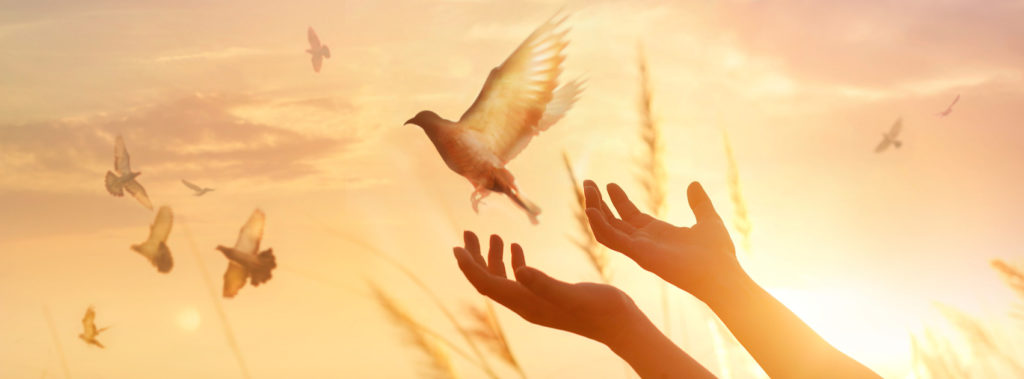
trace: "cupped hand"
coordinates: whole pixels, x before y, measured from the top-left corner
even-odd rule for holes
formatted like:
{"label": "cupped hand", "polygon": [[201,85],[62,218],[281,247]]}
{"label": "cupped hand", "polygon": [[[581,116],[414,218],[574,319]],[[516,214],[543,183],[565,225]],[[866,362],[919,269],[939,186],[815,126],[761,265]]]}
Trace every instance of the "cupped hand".
{"label": "cupped hand", "polygon": [[649,322],[628,295],[613,286],[593,283],[581,283],[571,284],[554,279],[539,270],[526,266],[523,251],[519,244],[511,244],[511,264],[516,280],[508,279],[503,258],[503,240],[497,235],[491,235],[487,261],[482,257],[478,238],[473,232],[465,231],[464,236],[465,247],[454,247],[454,252],[460,268],[471,284],[481,293],[516,313],[529,322],[574,333],[607,344],[613,344],[625,333],[629,333],[630,326]]}
{"label": "cupped hand", "polygon": [[590,180],[583,182],[586,201],[586,213],[596,240],[604,245],[629,257],[642,267],[705,302],[722,280],[727,280],[742,272],[735,255],[735,248],[726,228],[700,184],[696,182],[691,183],[687,190],[688,201],[697,223],[691,227],[678,227],[657,219],[640,211],[629,199],[621,187],[613,183],[607,185],[607,192],[620,217],[616,217],[603,199],[596,184]]}

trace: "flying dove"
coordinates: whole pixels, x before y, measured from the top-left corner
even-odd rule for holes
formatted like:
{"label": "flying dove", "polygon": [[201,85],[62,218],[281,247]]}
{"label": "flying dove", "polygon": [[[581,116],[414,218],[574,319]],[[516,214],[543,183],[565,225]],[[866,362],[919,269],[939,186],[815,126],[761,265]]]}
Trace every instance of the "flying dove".
{"label": "flying dove", "polygon": [[311,59],[314,71],[318,73],[320,72],[322,65],[323,59],[330,58],[330,51],[327,45],[322,45],[316,33],[312,27],[309,27],[307,33],[308,40],[311,47],[305,51],[311,55]]}
{"label": "flying dove", "polygon": [[265,216],[263,212],[257,209],[253,213],[247,222],[240,230],[238,239],[234,248],[220,245],[216,248],[230,260],[224,276],[223,296],[227,298],[233,298],[245,284],[247,278],[251,275],[251,282],[253,286],[258,286],[271,278],[271,272],[276,266],[275,258],[272,249],[268,249],[257,254],[262,236],[265,222]]}
{"label": "flying dove", "polygon": [[172,209],[166,206],[161,206],[158,211],[153,223],[150,228],[150,232],[146,241],[138,244],[131,245],[131,249],[145,257],[157,268],[160,273],[166,273],[170,272],[173,266],[173,261],[171,253],[166,243],[168,237],[172,227],[173,219]]}
{"label": "flying dove", "polygon": [[91,305],[87,310],[82,320],[83,328],[83,332],[77,335],[88,344],[94,345],[104,349],[104,346],[96,339],[99,334],[110,327],[105,327],[98,330],[94,322],[95,316],[94,308]]}
{"label": "flying dove", "polygon": [[876,153],[880,153],[888,149],[889,146],[891,145],[897,148],[901,147],[902,143],[901,141],[897,139],[902,127],[902,118],[898,118],[892,126],[889,132],[883,134],[883,139],[880,143],[875,150]]}
{"label": "flying dove", "polygon": [[193,183],[186,180],[182,179],[182,183],[187,187],[195,191],[194,196],[201,196],[209,192],[214,191],[214,188],[202,187],[197,185]]}
{"label": "flying dove", "polygon": [[448,167],[453,171],[469,180],[475,189],[470,198],[473,209],[477,212],[479,202],[492,191],[505,194],[517,205],[526,211],[532,223],[536,225],[541,209],[521,196],[511,172],[504,167],[522,151],[534,136],[549,128],[567,113],[582,90],[583,80],[574,80],[558,88],[558,80],[565,57],[563,53],[569,42],[566,37],[568,30],[558,31],[566,17],[550,19],[540,26],[499,66],[491,70],[476,100],[457,122],[448,121],[430,110],[421,111],[405,123],[420,126],[429,138]]}
{"label": "flying dove", "polygon": [[945,117],[949,115],[952,111],[953,110],[953,106],[957,103],[960,97],[959,93],[955,98],[948,106],[944,111],[937,113],[937,116],[941,117]]}
{"label": "flying dove", "polygon": [[106,173],[105,182],[106,188],[110,194],[119,197],[123,196],[124,190],[133,195],[142,205],[148,209],[153,210],[153,207],[144,188],[138,182],[136,179],[142,172],[132,172],[130,167],[129,156],[122,137],[118,135],[115,141],[115,159],[114,164],[116,173],[109,171]]}

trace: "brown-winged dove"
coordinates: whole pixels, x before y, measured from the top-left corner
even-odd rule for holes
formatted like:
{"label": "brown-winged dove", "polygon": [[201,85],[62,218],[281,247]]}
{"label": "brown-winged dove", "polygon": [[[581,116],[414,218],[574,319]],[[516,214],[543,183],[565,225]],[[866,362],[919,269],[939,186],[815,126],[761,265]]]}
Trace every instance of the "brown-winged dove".
{"label": "brown-winged dove", "polygon": [[146,241],[138,244],[131,245],[131,249],[148,259],[157,269],[161,273],[166,273],[170,272],[173,266],[173,261],[171,253],[166,243],[168,237],[172,228],[173,220],[173,213],[170,207],[165,206],[161,206],[150,228],[150,232]]}
{"label": "brown-winged dove", "polygon": [[322,45],[316,33],[312,27],[308,27],[307,36],[310,46],[311,47],[305,51],[311,55],[312,66],[315,72],[319,73],[322,66],[323,59],[330,58],[330,51],[327,45]]}
{"label": "brown-winged dove", "polygon": [[104,347],[97,339],[99,334],[110,327],[106,327],[97,329],[94,322],[95,316],[94,308],[91,305],[87,310],[82,320],[83,328],[83,332],[77,335],[88,344],[94,345],[104,349]]}
{"label": "brown-winged dove", "polygon": [[223,297],[230,298],[235,296],[241,288],[245,286],[246,279],[251,276],[251,282],[253,286],[257,286],[271,279],[271,271],[276,267],[276,263],[272,248],[258,253],[263,232],[265,221],[265,214],[257,208],[241,229],[236,244],[233,248],[220,245],[216,248],[229,259],[229,264],[224,275]]}
{"label": "brown-winged dove", "polygon": [[567,17],[555,17],[540,26],[499,66],[492,69],[478,97],[457,122],[449,121],[428,110],[421,111],[405,123],[421,126],[449,168],[469,180],[475,189],[470,198],[474,211],[478,210],[478,203],[492,191],[505,194],[527,213],[532,223],[537,225],[540,208],[524,198],[515,184],[514,176],[504,166],[520,153],[534,136],[547,129],[564,116],[575,102],[582,89],[583,80],[575,80],[558,87],[558,80],[565,57],[563,53],[569,42],[566,37],[568,30],[558,30]]}
{"label": "brown-winged dove", "polygon": [[116,173],[109,171],[106,173],[105,182],[106,188],[110,194],[119,197],[123,196],[125,190],[131,194],[145,207],[153,211],[153,207],[144,188],[138,182],[136,179],[142,172],[132,172],[130,166],[129,155],[126,149],[124,141],[122,137],[118,135],[115,141],[115,161],[114,161]]}

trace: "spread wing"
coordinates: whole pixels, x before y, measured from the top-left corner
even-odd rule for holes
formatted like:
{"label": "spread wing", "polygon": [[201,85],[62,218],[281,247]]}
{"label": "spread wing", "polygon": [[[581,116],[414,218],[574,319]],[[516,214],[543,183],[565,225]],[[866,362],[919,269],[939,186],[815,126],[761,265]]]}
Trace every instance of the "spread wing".
{"label": "spread wing", "polygon": [[538,124],[539,131],[545,131],[562,118],[575,103],[577,101],[585,83],[583,79],[577,79],[563,85],[554,92],[552,100],[547,105],[544,113]]}
{"label": "spread wing", "polygon": [[124,184],[124,190],[128,192],[134,196],[143,206],[150,210],[154,210],[152,204],[144,188],[136,180],[132,180]]}
{"label": "spread wing", "polygon": [[235,246],[235,250],[247,254],[257,254],[262,236],[265,222],[265,215],[261,210],[257,209],[252,214],[248,221],[241,229]]}
{"label": "spread wing", "polygon": [[957,103],[960,97],[959,93],[952,102],[947,108],[947,110],[951,110],[953,106]]}
{"label": "spread wing", "polygon": [[249,274],[247,269],[243,266],[233,261],[229,260],[229,264],[223,277],[223,297],[231,298],[235,296],[241,288],[245,286]]}
{"label": "spread wing", "polygon": [[323,60],[323,56],[319,54],[315,53],[313,53],[311,59],[312,65],[315,72],[320,72],[322,65]]}
{"label": "spread wing", "polygon": [[558,77],[562,70],[561,65],[565,58],[563,52],[569,43],[566,37],[568,30],[557,31],[565,18],[551,18],[534,31],[502,64],[491,71],[477,99],[460,119],[459,124],[476,131],[489,149],[505,162],[510,161],[526,146],[531,138],[542,130],[539,124],[558,84]]}
{"label": "spread wing", "polygon": [[309,27],[307,33],[308,40],[311,48],[314,51],[318,51],[321,45],[321,43],[316,33],[312,27]]}
{"label": "spread wing", "polygon": [[96,334],[96,327],[94,321],[95,317],[95,313],[94,308],[90,306],[87,310],[82,320],[83,327],[84,331],[83,334],[87,336],[92,336]]}
{"label": "spread wing", "polygon": [[891,127],[889,134],[889,138],[894,138],[898,136],[901,131],[902,127],[902,118],[898,118]]}
{"label": "spread wing", "polygon": [[122,136],[118,135],[115,141],[115,152],[114,150],[115,158],[114,165],[119,175],[127,175],[131,173],[129,159],[129,155],[126,149]]}
{"label": "spread wing", "polygon": [[891,144],[891,140],[887,138],[884,138],[882,142],[881,141],[874,151],[877,153],[880,153],[888,149],[888,148]]}
{"label": "spread wing", "polygon": [[157,244],[166,241],[172,228],[173,220],[173,213],[170,207],[166,206],[161,206],[158,211],[158,212],[151,227],[150,234],[147,242]]}
{"label": "spread wing", "polygon": [[186,180],[182,179],[182,183],[187,187],[195,191],[201,191],[204,189],[203,188],[197,185]]}

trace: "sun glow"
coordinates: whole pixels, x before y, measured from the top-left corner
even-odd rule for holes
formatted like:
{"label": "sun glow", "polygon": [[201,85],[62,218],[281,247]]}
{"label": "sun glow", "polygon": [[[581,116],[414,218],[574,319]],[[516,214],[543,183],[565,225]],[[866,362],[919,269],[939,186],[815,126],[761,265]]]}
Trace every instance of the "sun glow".
{"label": "sun glow", "polygon": [[201,315],[195,307],[187,307],[178,312],[176,319],[177,324],[183,331],[192,332],[196,331],[201,326]]}

